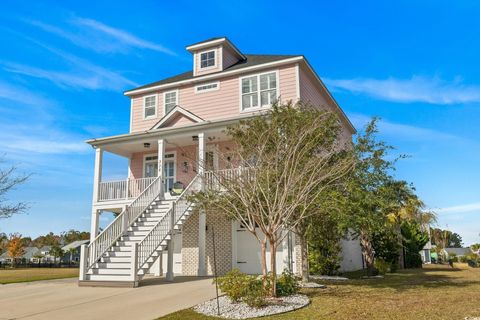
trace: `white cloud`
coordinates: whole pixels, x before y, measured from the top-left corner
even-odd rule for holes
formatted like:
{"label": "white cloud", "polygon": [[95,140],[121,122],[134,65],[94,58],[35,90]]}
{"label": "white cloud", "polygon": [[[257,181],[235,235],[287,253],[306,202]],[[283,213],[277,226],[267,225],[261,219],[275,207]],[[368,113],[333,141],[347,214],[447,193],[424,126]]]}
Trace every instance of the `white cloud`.
{"label": "white cloud", "polygon": [[144,49],[148,49],[172,55],[176,55],[173,51],[163,46],[140,38],[123,30],[112,27],[95,20],[86,18],[81,18],[77,17],[77,18],[72,19],[72,23],[81,26],[100,32],[108,36],[125,45]]}
{"label": "white cloud", "polygon": [[413,76],[409,79],[399,79],[391,77],[386,79],[358,78],[350,79],[332,79],[324,78],[325,83],[333,90],[347,90],[355,93],[364,94],[379,99],[403,103],[418,102],[446,105],[451,104],[475,102],[480,102],[480,86],[470,85],[463,84],[459,78],[452,81],[446,81],[436,77]]}
{"label": "white cloud", "polygon": [[[378,128],[381,135],[391,136],[408,140],[419,141],[419,140],[424,141],[429,140],[439,142],[439,141],[443,142],[448,141],[460,143],[465,141],[463,138],[437,130],[415,126],[393,122],[382,119],[381,118],[378,124]],[[352,113],[347,115],[357,129],[363,128],[372,118],[362,114]]]}
{"label": "white cloud", "polygon": [[476,202],[478,203],[474,203],[459,205],[447,207],[436,209],[434,209],[434,211],[440,214],[462,213],[480,211],[480,202]]}
{"label": "white cloud", "polygon": [[3,99],[12,101],[33,106],[49,106],[53,104],[51,101],[22,87],[16,86],[6,82],[0,81],[0,98]]}
{"label": "white cloud", "polygon": [[69,41],[78,46],[103,53],[126,53],[129,49],[134,48],[147,49],[171,55],[178,55],[163,45],[146,40],[120,29],[113,27],[92,19],[78,17],[74,17],[68,21],[77,30],[68,31],[64,29],[35,20],[24,20],[24,21],[49,33],[54,34]]}

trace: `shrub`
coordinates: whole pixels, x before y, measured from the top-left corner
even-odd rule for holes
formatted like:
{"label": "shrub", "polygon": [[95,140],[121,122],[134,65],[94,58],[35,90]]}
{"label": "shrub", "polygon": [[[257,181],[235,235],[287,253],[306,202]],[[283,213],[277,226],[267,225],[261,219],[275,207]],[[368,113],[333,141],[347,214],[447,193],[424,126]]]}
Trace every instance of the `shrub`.
{"label": "shrub", "polygon": [[265,305],[266,301],[265,299],[267,291],[263,287],[262,277],[257,277],[245,274],[238,269],[233,269],[224,276],[217,279],[218,287],[235,303],[242,301],[252,307],[260,307]]}
{"label": "shrub", "polygon": [[281,275],[277,278],[277,288],[276,292],[278,296],[287,296],[295,294],[298,292],[299,288],[297,280],[293,273],[287,270],[284,270]]}
{"label": "shrub", "polygon": [[374,264],[376,269],[377,269],[380,274],[385,275],[390,269],[391,263],[385,261],[385,260],[378,258],[377,260],[376,258]]}
{"label": "shrub", "polygon": [[217,281],[218,285],[222,292],[223,292],[234,302],[239,302],[245,296],[247,291],[248,291],[251,280],[249,276],[243,273],[238,269],[234,269],[229,272],[223,277],[218,278]]}
{"label": "shrub", "polygon": [[266,303],[266,291],[263,287],[263,280],[259,279],[252,276],[248,276],[250,279],[247,290],[246,290],[244,295],[241,300],[246,303],[248,306],[258,308],[264,306]]}

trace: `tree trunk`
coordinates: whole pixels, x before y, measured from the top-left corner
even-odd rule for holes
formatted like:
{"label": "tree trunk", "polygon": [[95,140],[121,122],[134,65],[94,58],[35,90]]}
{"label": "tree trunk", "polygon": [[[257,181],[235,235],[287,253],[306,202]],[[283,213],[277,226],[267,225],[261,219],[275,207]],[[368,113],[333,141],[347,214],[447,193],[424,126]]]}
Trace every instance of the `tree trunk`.
{"label": "tree trunk", "polygon": [[270,256],[271,256],[270,260],[270,264],[271,278],[270,277],[271,283],[271,295],[272,297],[276,297],[276,280],[277,276],[276,267],[276,250],[277,248],[276,241],[270,240]]}
{"label": "tree trunk", "polygon": [[372,276],[376,275],[376,270],[374,266],[374,256],[373,247],[369,237],[365,232],[361,231],[360,236],[360,245],[361,243],[362,252],[367,268],[367,274],[368,276]]}
{"label": "tree trunk", "polygon": [[263,279],[263,286],[265,289],[266,285],[266,281],[268,273],[267,268],[266,253],[267,249],[267,245],[266,238],[261,241],[261,263]]}
{"label": "tree trunk", "polygon": [[299,235],[300,239],[301,255],[301,272],[302,282],[309,282],[309,271],[308,250],[308,244],[306,240],[306,237],[302,234],[303,235]]}

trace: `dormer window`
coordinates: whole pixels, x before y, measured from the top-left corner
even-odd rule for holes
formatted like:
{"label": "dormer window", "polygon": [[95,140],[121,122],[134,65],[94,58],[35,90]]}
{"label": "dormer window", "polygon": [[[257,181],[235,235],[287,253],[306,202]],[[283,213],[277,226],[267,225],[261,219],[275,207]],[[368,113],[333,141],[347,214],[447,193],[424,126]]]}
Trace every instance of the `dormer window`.
{"label": "dormer window", "polygon": [[200,54],[200,66],[203,70],[203,68],[214,67],[215,65],[215,50],[211,50],[213,51],[208,51]]}

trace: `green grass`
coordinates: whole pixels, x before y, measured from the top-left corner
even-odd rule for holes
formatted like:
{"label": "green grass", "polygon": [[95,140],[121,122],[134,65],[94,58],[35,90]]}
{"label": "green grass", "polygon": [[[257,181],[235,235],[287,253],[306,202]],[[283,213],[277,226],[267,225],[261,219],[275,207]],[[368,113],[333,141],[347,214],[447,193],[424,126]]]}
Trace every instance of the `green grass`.
{"label": "green grass", "polygon": [[18,269],[0,269],[0,284],[5,284],[46,280],[66,278],[78,277],[79,273],[79,268],[20,268]]}
{"label": "green grass", "polygon": [[[480,269],[472,269],[460,264],[456,264],[454,269],[444,266],[429,265],[423,269],[402,270],[394,274],[387,274],[384,279],[355,279],[344,283],[332,282],[321,282],[327,284],[327,289],[311,289],[302,291],[312,299],[310,306],[293,312],[275,316],[260,318],[261,320],[300,319],[431,319],[464,319],[468,317],[480,317]],[[193,319],[216,319],[197,314],[191,308],[171,314],[159,319],[168,320]],[[351,274],[357,276],[361,274]]]}

